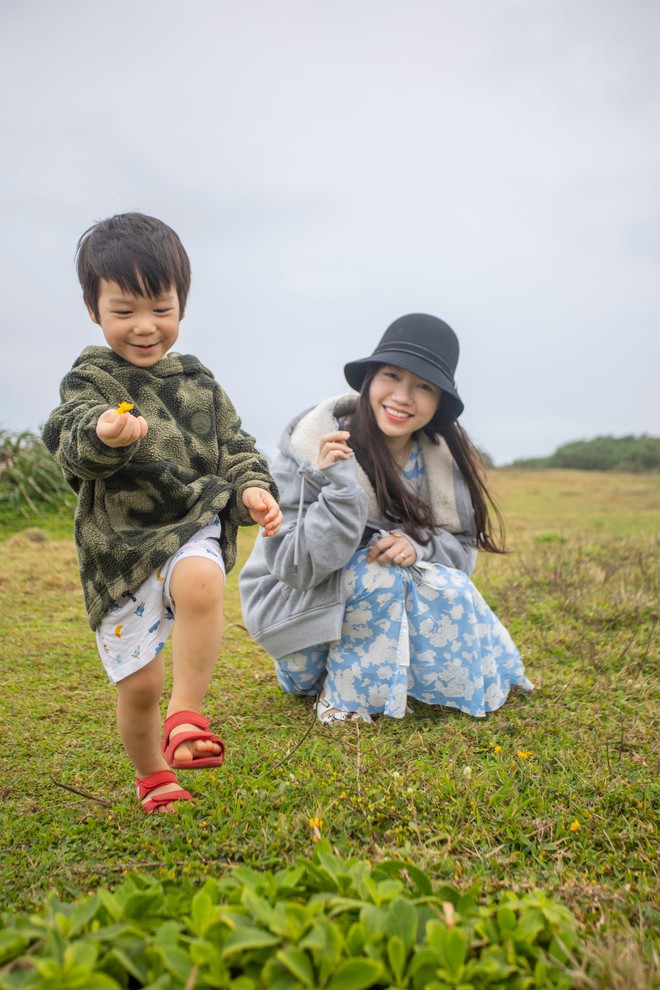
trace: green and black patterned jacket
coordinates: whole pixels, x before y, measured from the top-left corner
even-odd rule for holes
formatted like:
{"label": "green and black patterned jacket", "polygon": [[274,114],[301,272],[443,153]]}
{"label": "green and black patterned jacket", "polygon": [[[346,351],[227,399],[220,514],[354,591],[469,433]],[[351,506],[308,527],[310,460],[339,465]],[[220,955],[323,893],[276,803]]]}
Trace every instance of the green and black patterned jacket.
{"label": "green and black patterned jacket", "polygon": [[[194,356],[171,353],[149,368],[137,368],[106,347],[86,347],[60,385],[61,404],[49,418],[43,430],[43,440],[64,471],[65,478],[78,495],[75,523],[75,536],[85,601],[91,628],[95,629],[115,599],[136,587],[218,513],[222,523],[221,550],[228,572],[235,563],[237,527],[253,523],[241,500],[243,490],[254,485],[279,496],[265,460],[256,450],[253,438],[243,431],[233,404],[209,371]],[[133,412],[146,418],[148,435],[128,447],[110,448],[99,440],[94,429],[101,413],[123,401],[135,404]]]}

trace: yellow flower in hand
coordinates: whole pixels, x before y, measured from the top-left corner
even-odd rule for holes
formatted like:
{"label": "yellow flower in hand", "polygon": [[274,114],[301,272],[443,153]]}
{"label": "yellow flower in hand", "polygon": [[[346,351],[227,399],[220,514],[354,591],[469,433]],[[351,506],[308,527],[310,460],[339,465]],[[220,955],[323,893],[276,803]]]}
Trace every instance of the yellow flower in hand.
{"label": "yellow flower in hand", "polygon": [[124,414],[130,412],[134,407],[135,404],[123,401],[118,404],[116,411],[117,414]]}

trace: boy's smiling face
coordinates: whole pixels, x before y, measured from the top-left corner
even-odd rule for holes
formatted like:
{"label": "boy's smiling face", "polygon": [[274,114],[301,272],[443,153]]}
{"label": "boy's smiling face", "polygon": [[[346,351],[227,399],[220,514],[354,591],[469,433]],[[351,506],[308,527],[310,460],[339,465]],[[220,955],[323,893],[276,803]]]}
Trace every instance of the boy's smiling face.
{"label": "boy's smiling face", "polygon": [[87,308],[93,321],[101,326],[106,341],[111,348],[125,360],[134,365],[145,368],[150,367],[166,355],[177,340],[180,322],[183,318],[176,289],[172,286],[157,298],[137,295],[122,289],[117,282],[100,279],[97,308],[99,313],[98,320],[88,304]]}

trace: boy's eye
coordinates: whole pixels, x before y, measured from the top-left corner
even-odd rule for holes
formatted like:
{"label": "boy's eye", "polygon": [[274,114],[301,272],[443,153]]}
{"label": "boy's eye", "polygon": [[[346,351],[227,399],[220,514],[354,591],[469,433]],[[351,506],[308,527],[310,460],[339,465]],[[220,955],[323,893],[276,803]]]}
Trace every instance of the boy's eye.
{"label": "boy's eye", "polygon": [[157,308],[153,311],[158,315],[164,315],[170,312],[171,311],[171,307],[164,307],[160,308]]}

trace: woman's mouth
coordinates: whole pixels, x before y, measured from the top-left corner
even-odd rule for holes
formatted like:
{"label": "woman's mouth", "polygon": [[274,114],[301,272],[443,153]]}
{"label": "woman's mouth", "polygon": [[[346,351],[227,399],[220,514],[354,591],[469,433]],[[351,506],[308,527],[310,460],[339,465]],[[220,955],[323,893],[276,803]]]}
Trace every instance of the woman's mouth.
{"label": "woman's mouth", "polygon": [[411,416],[411,414],[397,410],[392,407],[384,405],[382,408],[387,416],[394,421],[401,423],[406,422]]}

